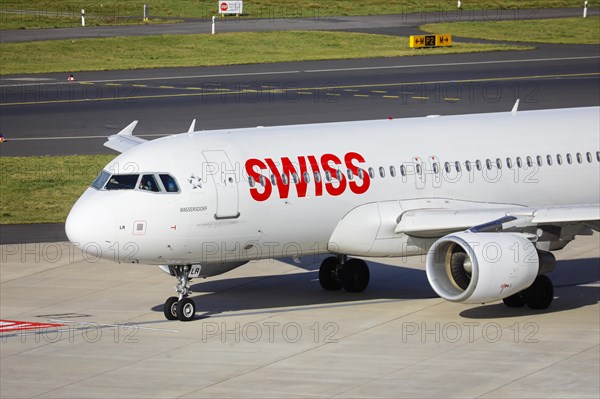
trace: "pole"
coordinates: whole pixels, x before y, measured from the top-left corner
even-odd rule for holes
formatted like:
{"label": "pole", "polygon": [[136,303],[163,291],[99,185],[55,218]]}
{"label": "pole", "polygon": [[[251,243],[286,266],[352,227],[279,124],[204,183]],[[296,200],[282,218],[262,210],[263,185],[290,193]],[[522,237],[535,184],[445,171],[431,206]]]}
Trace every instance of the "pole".
{"label": "pole", "polygon": [[212,16],[212,35],[216,34],[215,33],[215,23],[216,17],[214,16]]}
{"label": "pole", "polygon": [[583,18],[586,18],[587,16],[587,11],[588,1],[586,0],[584,3]]}
{"label": "pole", "polygon": [[145,4],[143,6],[143,21],[146,22],[148,21],[148,6],[149,5]]}
{"label": "pole", "polygon": [[462,10],[462,5],[461,0],[458,0],[457,4],[457,8],[458,10]]}
{"label": "pole", "polygon": [[81,19],[82,27],[85,27],[85,11],[83,8],[81,11]]}

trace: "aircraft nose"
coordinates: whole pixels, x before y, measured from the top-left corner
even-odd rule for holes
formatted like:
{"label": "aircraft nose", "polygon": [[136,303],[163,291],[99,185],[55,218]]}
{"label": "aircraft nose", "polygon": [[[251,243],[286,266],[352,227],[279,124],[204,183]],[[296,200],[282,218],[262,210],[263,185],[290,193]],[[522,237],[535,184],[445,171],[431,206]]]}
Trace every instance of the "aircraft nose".
{"label": "aircraft nose", "polygon": [[104,204],[96,199],[93,193],[86,192],[82,196],[75,204],[68,215],[65,226],[66,233],[69,240],[78,247],[85,251],[89,250],[101,256],[96,252],[110,245],[114,239],[115,219],[113,212]]}

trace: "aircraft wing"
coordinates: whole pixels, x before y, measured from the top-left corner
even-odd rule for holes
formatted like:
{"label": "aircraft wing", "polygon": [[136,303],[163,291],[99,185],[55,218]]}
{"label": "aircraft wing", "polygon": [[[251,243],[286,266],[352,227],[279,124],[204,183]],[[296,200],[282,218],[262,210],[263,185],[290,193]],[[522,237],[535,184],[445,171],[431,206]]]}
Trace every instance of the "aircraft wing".
{"label": "aircraft wing", "polygon": [[596,230],[600,228],[600,204],[588,204],[573,206],[562,206],[539,208],[492,209],[473,210],[429,209],[416,209],[403,212],[398,219],[398,223],[394,231],[396,233],[402,233],[417,237],[439,237],[449,233],[468,229],[472,232],[480,232],[501,231],[509,229],[520,229],[542,225],[559,225],[581,223]]}
{"label": "aircraft wing", "polygon": [[147,141],[147,140],[131,135],[134,129],[138,122],[138,120],[134,121],[117,134],[108,137],[108,139],[103,145],[114,150],[122,153],[138,145],[142,144]]}

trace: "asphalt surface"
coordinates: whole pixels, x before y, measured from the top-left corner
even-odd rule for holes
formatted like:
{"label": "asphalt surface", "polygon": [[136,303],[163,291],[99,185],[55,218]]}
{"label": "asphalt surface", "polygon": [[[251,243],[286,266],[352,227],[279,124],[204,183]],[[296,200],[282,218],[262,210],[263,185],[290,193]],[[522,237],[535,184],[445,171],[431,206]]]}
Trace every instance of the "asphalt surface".
{"label": "asphalt surface", "polygon": [[[228,19],[217,22],[217,33],[295,30],[351,30],[362,31],[376,29],[383,33],[397,35],[413,34],[418,26],[424,23],[470,21],[516,20],[582,16],[582,8],[505,10],[472,10],[467,7],[461,11],[440,5],[435,12],[412,12],[416,11],[408,7],[406,13],[392,15],[370,16],[340,16],[330,15],[336,10],[328,10],[320,14],[316,11],[306,11],[310,17],[304,18],[277,18],[280,14],[265,15],[263,19]],[[76,28],[41,29],[3,31],[0,37],[0,42],[10,42],[107,37],[159,35],[164,34],[187,34],[210,33],[212,20],[172,24],[133,25],[125,26],[108,26]],[[588,16],[599,15],[599,8],[588,8]]]}
{"label": "asphalt surface", "polygon": [[8,140],[0,145],[0,155],[5,156],[55,155],[113,153],[102,145],[106,137],[119,131],[133,120],[140,120],[134,134],[149,138],[186,131],[192,119],[197,119],[196,128],[200,130],[326,122],[420,116],[431,114],[456,114],[509,111],[516,99],[521,98],[521,109],[553,108],[598,105],[600,101],[600,51],[598,46],[547,46],[534,51],[502,52],[458,55],[286,63],[203,68],[185,68],[77,73],[77,83],[66,82],[64,74],[3,77],[0,81],[0,130]]}

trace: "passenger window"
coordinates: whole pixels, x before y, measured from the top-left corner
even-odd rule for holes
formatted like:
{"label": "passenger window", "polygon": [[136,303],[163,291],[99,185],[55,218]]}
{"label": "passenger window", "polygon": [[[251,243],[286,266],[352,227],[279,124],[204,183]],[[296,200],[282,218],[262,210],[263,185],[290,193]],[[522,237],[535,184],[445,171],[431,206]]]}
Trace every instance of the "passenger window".
{"label": "passenger window", "polygon": [[264,176],[262,175],[260,175],[260,184],[263,186],[265,186],[266,182],[266,180]]}
{"label": "passenger window", "polygon": [[512,159],[510,158],[506,158],[506,164],[509,169],[512,169],[513,165]]}
{"label": "passenger window", "polygon": [[178,186],[175,180],[171,175],[165,174],[160,174],[159,176],[162,183],[165,188],[166,191],[171,193],[174,192],[178,192],[179,190]]}
{"label": "passenger window", "polygon": [[385,171],[384,167],[379,167],[379,173],[382,178],[385,177]]}
{"label": "passenger window", "polygon": [[403,165],[401,165],[400,168],[400,172],[402,176],[406,176],[406,167]]}
{"label": "passenger window", "polygon": [[503,168],[502,167],[502,162],[500,158],[497,158],[496,161],[496,167],[499,169]]}
{"label": "passenger window", "polygon": [[528,167],[532,167],[533,165],[533,161],[531,157],[529,156],[528,155],[526,159],[527,165]]}
{"label": "passenger window", "polygon": [[285,174],[282,174],[282,184],[287,185],[288,185],[289,181],[287,174],[283,173]]}
{"label": "passenger window", "polygon": [[552,157],[551,155],[547,155],[547,163],[550,167],[551,166],[553,162]]}
{"label": "passenger window", "polygon": [[450,173],[451,167],[450,169],[450,164],[449,162],[445,162],[444,167],[445,171],[448,173]]}
{"label": "passenger window", "polygon": [[422,172],[422,168],[420,163],[417,163],[416,166],[416,171],[418,175],[421,175]]}
{"label": "passenger window", "polygon": [[371,178],[374,178],[375,177],[375,173],[373,168],[371,167],[368,168],[368,173]]}
{"label": "passenger window", "polygon": [[321,181],[321,176],[319,171],[314,171],[314,174],[315,182],[320,183]]}
{"label": "passenger window", "polygon": [[135,189],[137,181],[138,181],[139,175],[135,174],[136,175],[112,175],[105,187],[106,190],[118,190],[131,189]]}
{"label": "passenger window", "polygon": [[396,170],[394,166],[390,166],[390,175],[393,177],[397,176],[396,175]]}
{"label": "passenger window", "polygon": [[558,165],[562,165],[563,161],[562,163],[562,156],[559,154],[557,154],[556,157]]}
{"label": "passenger window", "polygon": [[538,166],[543,166],[543,159],[539,154],[536,158]]}
{"label": "passenger window", "polygon": [[587,160],[590,164],[592,161],[592,154],[589,152],[587,152],[586,155]]}
{"label": "passenger window", "polygon": [[303,175],[304,178],[304,182],[309,183],[310,181],[310,174],[308,172],[304,172]]}
{"label": "passenger window", "polygon": [[110,173],[106,172],[107,171],[102,170],[99,175],[95,178],[91,185],[91,187],[95,188],[99,190],[102,189],[109,179],[110,177]]}
{"label": "passenger window", "polygon": [[338,169],[337,171],[336,169],[336,177],[338,181],[342,181],[343,180],[343,176],[342,172]]}
{"label": "passenger window", "polygon": [[596,158],[599,163],[600,161],[600,151],[597,151],[596,154]]}
{"label": "passenger window", "polygon": [[433,162],[433,172],[436,174],[440,173],[439,172],[439,165],[436,161],[434,164]]}
{"label": "passenger window", "polygon": [[327,182],[330,182],[331,180],[331,174],[329,170],[325,171],[325,178]]}
{"label": "passenger window", "polygon": [[490,170],[492,169],[492,163],[490,159],[486,159],[486,167],[489,171]]}
{"label": "passenger window", "polygon": [[360,179],[364,179],[364,170],[362,169],[358,169],[358,176]]}
{"label": "passenger window", "polygon": [[354,176],[353,175],[352,171],[349,169],[347,169],[347,176],[349,180],[352,180]]}
{"label": "passenger window", "polygon": [[248,181],[250,187],[254,187],[255,186],[255,182],[253,177],[251,176],[249,176]]}
{"label": "passenger window", "polygon": [[566,155],[566,159],[568,164],[572,164],[572,157],[570,153],[567,153]]}
{"label": "passenger window", "polygon": [[272,185],[274,185],[274,186],[277,184],[277,180],[274,174],[272,174],[271,173],[270,178]]}
{"label": "passenger window", "polygon": [[455,163],[455,167],[458,173],[459,172],[460,174],[461,170],[461,165],[459,161],[456,161]]}
{"label": "passenger window", "polygon": [[518,168],[522,168],[523,165],[521,157],[517,157],[516,160],[516,164]]}
{"label": "passenger window", "polygon": [[476,169],[479,171],[483,170],[482,169],[482,165],[480,160],[476,160]]}
{"label": "passenger window", "polygon": [[470,172],[472,170],[472,166],[470,161],[466,160],[468,161],[465,161],[465,167],[468,172]]}
{"label": "passenger window", "polygon": [[298,184],[299,182],[299,178],[296,172],[292,173],[292,179],[294,184]]}
{"label": "passenger window", "polygon": [[581,164],[583,160],[582,155],[579,153],[577,153],[576,156],[577,162]]}

